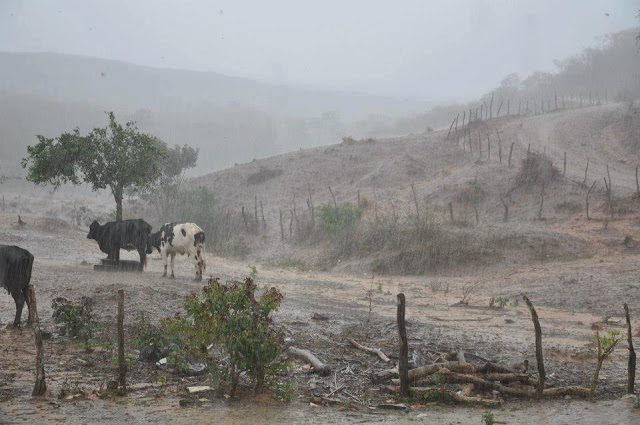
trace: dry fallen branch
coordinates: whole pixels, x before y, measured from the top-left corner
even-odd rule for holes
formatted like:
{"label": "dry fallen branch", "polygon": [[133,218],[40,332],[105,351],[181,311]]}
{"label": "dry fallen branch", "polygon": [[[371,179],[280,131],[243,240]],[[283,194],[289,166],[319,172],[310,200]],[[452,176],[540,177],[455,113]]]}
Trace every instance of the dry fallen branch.
{"label": "dry fallen branch", "polygon": [[327,376],[331,371],[331,367],[323,363],[313,354],[308,350],[303,349],[299,349],[295,347],[289,347],[289,353],[294,356],[302,359],[306,361],[311,364],[316,372],[322,376]]}
{"label": "dry fallen branch", "polygon": [[382,361],[386,363],[390,363],[392,361],[379,349],[366,347],[360,344],[353,339],[350,339],[350,342],[354,347],[364,351],[370,353],[377,355]]}
{"label": "dry fallen branch", "polygon": [[409,379],[415,379],[423,376],[427,376],[446,368],[447,369],[452,371],[456,371],[462,373],[477,373],[476,367],[469,363],[457,362],[446,362],[444,363],[438,363],[430,365],[420,367],[409,370]]}

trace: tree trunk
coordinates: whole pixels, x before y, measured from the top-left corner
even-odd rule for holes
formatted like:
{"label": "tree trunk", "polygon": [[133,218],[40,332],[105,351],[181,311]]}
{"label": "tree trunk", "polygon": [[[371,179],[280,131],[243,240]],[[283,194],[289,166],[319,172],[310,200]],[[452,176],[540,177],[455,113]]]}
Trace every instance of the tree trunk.
{"label": "tree trunk", "polygon": [[597,181],[594,181],[590,188],[589,189],[586,196],[586,210],[587,220],[590,220],[589,211],[589,196]]}
{"label": "tree trunk", "polygon": [[405,315],[405,309],[406,303],[404,293],[397,294],[397,321],[400,347],[399,348],[399,365],[400,387],[400,392],[403,397],[409,397],[408,354],[408,341],[406,332]]}
{"label": "tree trunk", "polygon": [[537,313],[533,305],[527,296],[523,296],[523,299],[527,305],[530,311],[532,320],[534,324],[536,351],[537,366],[538,370],[538,379],[537,392],[538,398],[542,396],[544,390],[545,380],[546,379],[544,365],[542,344],[541,337],[541,329]]}
{"label": "tree trunk", "polygon": [[511,162],[512,154],[515,141],[514,143],[513,141],[510,147],[509,155],[508,160],[508,168],[511,168]]}
{"label": "tree trunk", "polygon": [[116,187],[113,191],[114,198],[116,203],[116,216],[115,220],[118,222],[122,221],[123,211],[122,203],[123,201],[123,188],[119,187]]}

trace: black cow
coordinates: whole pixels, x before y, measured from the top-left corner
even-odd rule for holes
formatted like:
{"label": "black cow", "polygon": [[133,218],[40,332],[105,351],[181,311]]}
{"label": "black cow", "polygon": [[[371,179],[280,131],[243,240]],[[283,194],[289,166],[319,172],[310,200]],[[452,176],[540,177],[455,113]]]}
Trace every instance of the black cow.
{"label": "black cow", "polygon": [[[30,282],[34,257],[29,251],[16,246],[12,246],[0,245],[0,286],[6,289],[10,293],[14,300],[16,305],[16,313],[13,325],[19,327],[23,308],[25,301],[28,301],[28,293],[27,288]],[[30,317],[30,313],[28,323],[31,324]]]}
{"label": "black cow", "polygon": [[146,254],[151,253],[151,249],[147,249],[147,242],[153,228],[148,223],[141,219],[135,219],[118,222],[111,222],[101,225],[95,220],[91,225],[87,238],[96,240],[99,244],[100,250],[108,255],[108,259],[118,263],[120,249],[133,250],[137,250],[140,257],[140,263],[139,270],[142,271],[146,262]]}

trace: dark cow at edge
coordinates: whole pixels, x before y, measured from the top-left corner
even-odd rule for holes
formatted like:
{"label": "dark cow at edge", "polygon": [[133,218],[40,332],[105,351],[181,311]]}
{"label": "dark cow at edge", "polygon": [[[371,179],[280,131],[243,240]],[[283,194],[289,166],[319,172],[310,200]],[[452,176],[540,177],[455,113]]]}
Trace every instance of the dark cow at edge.
{"label": "dark cow at edge", "polygon": [[146,254],[152,252],[147,247],[148,239],[151,233],[152,227],[148,223],[141,219],[135,219],[118,222],[111,222],[101,225],[95,220],[91,225],[87,238],[97,240],[101,251],[107,254],[107,258],[115,262],[119,262],[119,257],[120,249],[131,250],[137,250],[140,257],[140,261],[139,270],[142,271],[146,263]]}
{"label": "dark cow at edge", "polygon": [[[27,288],[30,282],[34,257],[29,251],[16,246],[12,246],[0,245],[0,286],[6,289],[10,293],[14,300],[16,305],[16,313],[13,325],[19,327],[23,308],[25,301],[28,301],[28,293]],[[31,324],[29,313],[29,319],[27,323]],[[30,311],[28,302],[27,306]]]}

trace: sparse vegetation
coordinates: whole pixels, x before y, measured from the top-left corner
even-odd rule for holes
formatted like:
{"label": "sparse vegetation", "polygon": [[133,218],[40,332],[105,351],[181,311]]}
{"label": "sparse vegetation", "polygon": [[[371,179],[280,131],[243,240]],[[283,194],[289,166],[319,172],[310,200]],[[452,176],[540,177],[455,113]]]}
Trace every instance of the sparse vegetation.
{"label": "sparse vegetation", "polygon": [[599,332],[596,332],[595,337],[597,344],[597,362],[590,388],[592,393],[594,395],[599,381],[599,374],[603,363],[606,359],[615,349],[620,342],[624,340],[625,335],[620,333],[618,330],[607,330],[606,336],[600,336]]}
{"label": "sparse vegetation", "polygon": [[273,169],[261,168],[260,171],[250,174],[247,179],[247,184],[251,185],[255,185],[263,183],[269,180],[279,176],[284,172],[279,169]]}
{"label": "sparse vegetation", "polygon": [[516,178],[516,186],[528,188],[538,184],[545,184],[547,185],[555,180],[560,173],[558,169],[553,164],[552,160],[548,157],[542,154],[535,152],[530,152],[526,158],[522,160],[521,166]]}
{"label": "sparse vegetation", "polygon": [[493,413],[487,411],[483,413],[482,418],[481,420],[484,425],[493,425],[494,423],[494,417]]}
{"label": "sparse vegetation", "polygon": [[75,341],[88,352],[92,351],[96,344],[95,333],[98,325],[94,322],[93,306],[94,302],[92,298],[82,296],[79,302],[75,303],[63,297],[57,297],[52,302],[53,316],[54,322],[61,325],[60,334],[70,339]]}

